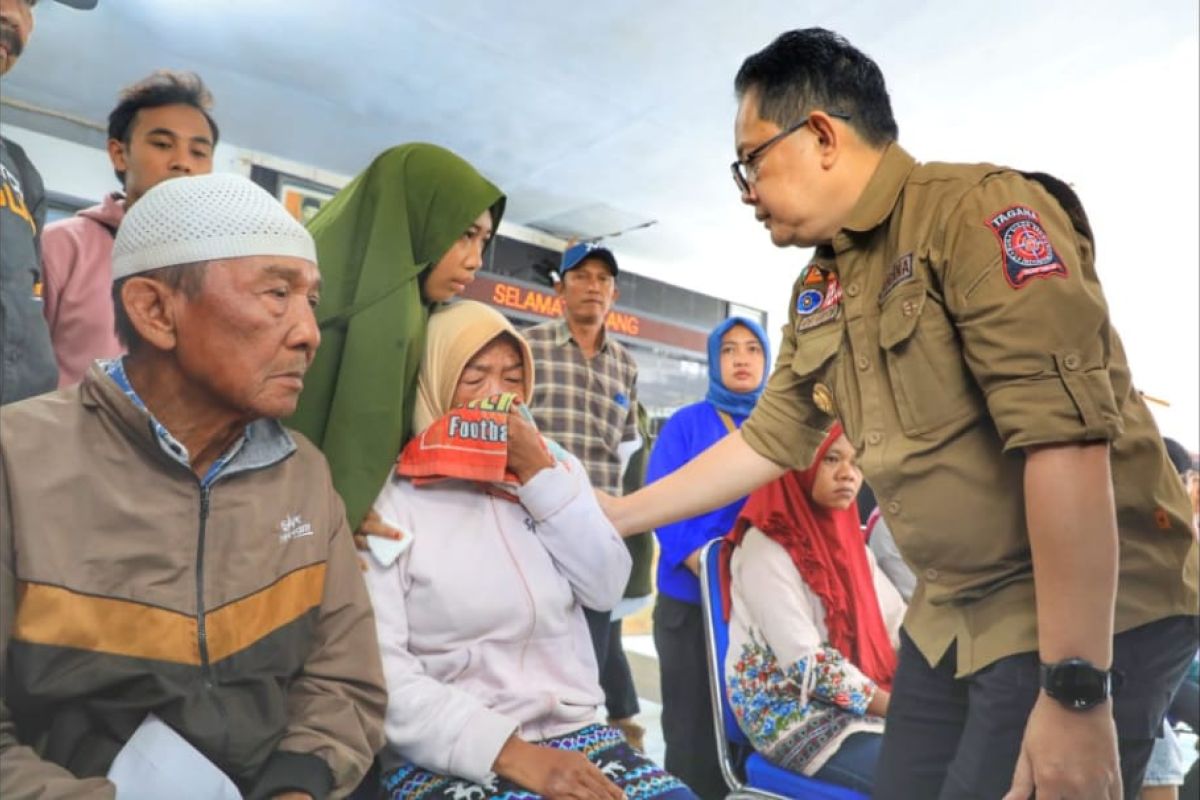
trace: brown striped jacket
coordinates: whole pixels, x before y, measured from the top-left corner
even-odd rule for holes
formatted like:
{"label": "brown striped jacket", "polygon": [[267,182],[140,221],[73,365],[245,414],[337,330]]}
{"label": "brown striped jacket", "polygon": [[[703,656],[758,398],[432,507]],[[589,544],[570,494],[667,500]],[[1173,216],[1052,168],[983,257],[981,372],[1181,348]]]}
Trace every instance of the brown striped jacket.
{"label": "brown striped jacket", "polygon": [[0,661],[4,691],[0,711],[0,796],[102,796],[113,789],[101,778],[124,743],[150,711],[163,719],[234,779],[250,797],[272,793],[279,787],[304,788],[316,797],[352,790],[382,743],[382,719],[386,702],[373,619],[340,500],[332,487],[325,460],[311,444],[267,419],[251,424],[247,440],[217,480],[205,490],[192,472],[162,451],[146,416],[95,366],[81,385],[5,407],[0,414]]}

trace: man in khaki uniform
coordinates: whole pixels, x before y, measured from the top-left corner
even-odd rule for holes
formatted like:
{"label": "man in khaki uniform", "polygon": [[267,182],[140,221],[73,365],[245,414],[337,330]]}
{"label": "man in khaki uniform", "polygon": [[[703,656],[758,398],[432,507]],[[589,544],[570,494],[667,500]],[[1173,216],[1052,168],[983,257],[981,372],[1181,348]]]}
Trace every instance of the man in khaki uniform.
{"label": "man in khaki uniform", "polygon": [[1196,646],[1197,549],[1186,502],[1150,414],[1135,387],[1096,277],[1092,232],[1071,189],[1055,178],[986,165],[919,164],[900,147],[882,75],[874,62],[834,33],[812,28],[785,34],[744,63],[737,79],[735,182],[777,246],[817,246],[793,291],[782,348],[767,390],[743,428],[676,473],[631,496],[605,502],[618,529],[641,530],[717,506],[810,461],[835,417],[841,419],[901,550],[919,578],[905,626],[875,796],[888,798],[1037,797],[1113,798],[1136,795],[1165,706]]}

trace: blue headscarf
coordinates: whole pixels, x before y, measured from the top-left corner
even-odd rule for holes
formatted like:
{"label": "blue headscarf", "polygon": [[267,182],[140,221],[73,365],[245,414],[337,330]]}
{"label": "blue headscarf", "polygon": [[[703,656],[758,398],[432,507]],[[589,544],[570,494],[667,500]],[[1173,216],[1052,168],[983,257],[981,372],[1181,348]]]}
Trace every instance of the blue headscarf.
{"label": "blue headscarf", "polygon": [[[764,330],[757,322],[743,317],[730,317],[715,327],[709,335],[707,345],[708,359],[709,389],[705,399],[717,408],[728,413],[745,417],[749,415],[765,387],[770,371],[770,345]],[[734,325],[742,325],[753,333],[758,339],[763,349],[764,365],[762,381],[756,390],[744,393],[736,393],[725,387],[721,379],[720,354],[722,338]]]}

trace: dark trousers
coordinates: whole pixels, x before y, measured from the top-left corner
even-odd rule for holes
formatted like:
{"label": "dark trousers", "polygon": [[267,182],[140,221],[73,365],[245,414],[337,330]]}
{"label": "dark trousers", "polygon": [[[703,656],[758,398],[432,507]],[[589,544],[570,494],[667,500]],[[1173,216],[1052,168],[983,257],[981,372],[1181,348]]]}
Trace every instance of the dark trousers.
{"label": "dark trousers", "polygon": [[[1039,693],[1038,658],[1035,652],[1006,657],[971,675],[956,680],[954,647],[931,669],[904,631],[873,798],[880,800],[958,800],[962,798],[1001,798],[1009,789],[1029,713]],[[1180,616],[1161,620],[1114,636],[1114,668],[1124,674],[1124,683],[1113,699],[1125,798],[1137,798],[1155,737],[1160,733],[1164,712],[1196,649],[1197,618]]]}
{"label": "dark trousers", "polygon": [[724,798],[728,791],[718,763],[708,672],[702,611],[700,607],[659,594],[653,614],[653,636],[659,660],[662,704],[662,726],[666,748],[664,762],[665,769],[680,779],[704,800]]}
{"label": "dark trousers", "polygon": [[850,735],[842,743],[837,750],[813,776],[818,780],[850,788],[869,795],[874,785],[874,777],[878,764],[882,738],[880,734],[872,732],[858,732]]}
{"label": "dark trousers", "polygon": [[640,708],[631,670],[622,643],[622,620],[610,621],[610,612],[601,612],[584,608],[599,671],[599,681],[605,696],[606,710],[610,719],[624,719],[638,715]]}
{"label": "dark trousers", "polygon": [[1168,710],[1168,720],[1172,722],[1183,722],[1195,733],[1200,733],[1200,684],[1190,678],[1185,678],[1180,684]]}

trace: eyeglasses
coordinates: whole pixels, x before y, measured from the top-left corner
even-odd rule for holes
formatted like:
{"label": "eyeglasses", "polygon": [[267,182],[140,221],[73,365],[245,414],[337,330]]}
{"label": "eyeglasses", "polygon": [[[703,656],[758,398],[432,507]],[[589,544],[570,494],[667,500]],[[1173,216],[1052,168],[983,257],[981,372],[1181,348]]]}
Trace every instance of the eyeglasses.
{"label": "eyeglasses", "polygon": [[[767,150],[782,139],[808,125],[812,118],[810,114],[799,122],[781,131],[750,151],[742,158],[734,161],[730,166],[733,180],[743,194],[748,193],[757,178],[758,167],[755,163]],[[836,112],[825,112],[828,116],[848,122],[852,117],[848,114]]]}

